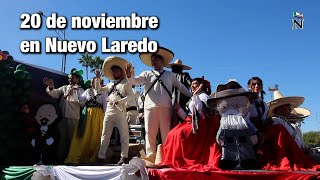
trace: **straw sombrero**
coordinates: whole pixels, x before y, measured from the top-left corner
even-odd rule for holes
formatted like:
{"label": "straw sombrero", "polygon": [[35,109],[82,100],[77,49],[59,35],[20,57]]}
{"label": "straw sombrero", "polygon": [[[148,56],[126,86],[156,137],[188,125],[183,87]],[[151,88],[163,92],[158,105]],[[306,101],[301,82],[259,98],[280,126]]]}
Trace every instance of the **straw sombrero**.
{"label": "straw sombrero", "polygon": [[166,67],[169,68],[171,68],[173,66],[182,66],[183,68],[183,70],[191,70],[192,68],[188,66],[183,64],[182,61],[183,60],[178,59],[174,61],[175,62],[170,64]]}
{"label": "straw sombrero", "polygon": [[[272,117],[274,109],[278,107],[286,104],[290,104],[291,109],[292,107],[292,111],[293,111],[298,107],[304,102],[304,97],[297,96],[293,96],[285,97],[278,91],[280,90],[275,90],[274,93],[274,100],[270,101],[267,103],[269,107],[269,112]],[[298,112],[302,113],[306,113],[306,111],[302,111],[298,109]],[[297,115],[297,112],[296,113]]]}
{"label": "straw sombrero", "polygon": [[247,96],[250,102],[251,102],[256,99],[257,99],[257,94],[252,92],[245,91],[238,82],[234,81],[230,81],[226,84],[221,84],[217,86],[216,91],[216,92],[212,94],[210,99],[207,100],[207,105],[212,108],[215,108],[219,100],[226,98],[238,96]]}
{"label": "straw sombrero", "polygon": [[311,115],[311,114],[310,110],[309,110],[305,108],[294,108],[290,115],[290,117],[288,117],[288,120],[291,121],[295,121],[306,118],[307,117]]}
{"label": "straw sombrero", "polygon": [[124,69],[127,64],[129,64],[130,63],[126,60],[122,58],[115,56],[111,56],[105,59],[102,67],[104,74],[107,78],[111,80],[115,80],[112,74],[112,72],[111,68],[116,65],[117,66],[119,66],[123,71],[124,73]]}
{"label": "straw sombrero", "polygon": [[148,66],[152,67],[151,58],[152,55],[155,54],[162,56],[164,60],[164,67],[167,67],[168,65],[172,60],[174,56],[174,53],[170,50],[163,47],[158,47],[158,48],[157,52],[153,53],[141,53],[140,56],[141,61]]}

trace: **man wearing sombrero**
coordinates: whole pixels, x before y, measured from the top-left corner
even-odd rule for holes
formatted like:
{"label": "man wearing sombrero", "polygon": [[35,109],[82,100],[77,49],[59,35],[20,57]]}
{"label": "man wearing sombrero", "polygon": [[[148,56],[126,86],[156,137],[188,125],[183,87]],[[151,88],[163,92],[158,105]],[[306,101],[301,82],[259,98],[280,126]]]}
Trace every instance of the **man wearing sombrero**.
{"label": "man wearing sombrero", "polygon": [[47,93],[54,98],[60,98],[62,94],[64,96],[61,98],[60,107],[61,105],[63,119],[59,122],[58,126],[60,138],[58,148],[58,162],[63,163],[68,154],[69,149],[74,131],[74,130],[77,125],[80,118],[80,112],[81,106],[85,104],[79,101],[80,97],[84,91],[78,84],[81,78],[82,70],[77,71],[74,67],[68,77],[69,84],[61,87],[57,89],[54,88],[54,84],[53,80],[45,77],[42,82],[48,86],[46,90]]}
{"label": "man wearing sombrero", "polygon": [[311,113],[308,109],[304,108],[303,108],[297,107],[299,108],[294,108],[292,112],[291,110],[291,114],[288,120],[297,133],[297,134],[302,141],[305,146],[302,133],[300,127],[301,129],[301,123],[305,120],[303,119],[311,115]]}
{"label": "man wearing sombrero", "polygon": [[114,126],[117,125],[120,134],[121,148],[121,157],[118,163],[120,165],[128,162],[129,138],[129,131],[128,124],[126,120],[126,114],[125,103],[133,97],[133,93],[131,85],[128,82],[124,75],[124,66],[130,62],[122,58],[114,56],[112,56],[105,59],[103,66],[104,75],[109,79],[113,81],[109,83],[105,86],[101,88],[103,100],[103,104],[107,104],[107,106],[104,118],[103,125],[100,148],[98,154],[99,162],[103,162],[107,151]]}
{"label": "man wearing sombrero", "polygon": [[173,87],[175,87],[188,97],[192,96],[191,92],[181,84],[172,72],[163,70],[163,67],[166,67],[173,58],[174,55],[172,51],[162,47],[159,47],[157,53],[141,53],[140,58],[144,64],[148,66],[153,67],[153,71],[143,71],[140,75],[135,77],[131,76],[132,72],[132,68],[131,64],[127,64],[126,69],[126,75],[129,82],[134,85],[145,84],[145,96],[144,109],[146,140],[146,150],[147,160],[153,163],[155,162],[156,152],[156,139],[159,127],[160,129],[162,142],[164,143],[166,141],[167,135],[171,128],[172,106],[172,91]]}
{"label": "man wearing sombrero", "polygon": [[287,130],[301,149],[302,147],[303,149],[304,145],[303,138],[301,132],[299,128],[292,125],[292,123],[296,124],[295,123],[304,118],[309,116],[311,114],[310,111],[304,108],[299,108],[300,105],[304,102],[304,98],[303,97],[295,96],[284,97],[280,92],[278,89],[274,89],[273,92],[274,96],[274,100],[271,101],[267,103],[269,107],[269,115],[272,119],[273,120],[273,124],[282,124]]}
{"label": "man wearing sombrero", "polygon": [[269,111],[268,113],[269,117],[268,124],[265,129],[263,133],[263,140],[260,146],[258,151],[259,159],[259,163],[263,169],[268,170],[318,170],[320,166],[317,166],[315,162],[312,161],[316,159],[310,159],[310,154],[304,152],[309,152],[305,148],[302,140],[297,133],[297,131],[292,126],[289,119],[294,118],[302,118],[310,115],[310,111],[306,110],[296,109],[303,103],[304,99],[303,97],[295,96],[285,97],[276,89],[272,89],[274,92],[274,100],[267,103],[269,106]]}
{"label": "man wearing sombrero", "polygon": [[[191,77],[190,77],[189,73],[185,72],[182,71],[185,70],[191,70],[192,68],[188,66],[183,64],[182,60],[178,59],[174,61],[174,63],[169,64],[167,67],[172,69],[172,72],[175,73],[176,76],[179,81],[188,89],[190,88],[192,81]],[[186,111],[186,105],[190,98],[184,95],[179,91],[175,88],[174,88],[173,92],[173,96],[172,101],[173,99],[173,104],[175,103],[179,103],[180,107],[184,110]],[[182,119],[174,115],[173,117],[172,128],[175,127],[178,123],[182,121]]]}

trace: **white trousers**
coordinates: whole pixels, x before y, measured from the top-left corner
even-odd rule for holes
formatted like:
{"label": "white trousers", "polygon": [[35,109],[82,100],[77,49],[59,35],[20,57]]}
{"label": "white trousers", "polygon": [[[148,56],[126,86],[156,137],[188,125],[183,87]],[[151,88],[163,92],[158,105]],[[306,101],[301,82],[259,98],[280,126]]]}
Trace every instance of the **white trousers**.
{"label": "white trousers", "polygon": [[171,128],[171,121],[172,113],[170,108],[155,107],[153,108],[144,110],[145,124],[145,133],[146,133],[145,137],[146,143],[146,154],[148,158],[155,158],[156,154],[156,139],[159,127],[160,129],[162,143],[165,143],[168,134]]}
{"label": "white trousers", "polygon": [[99,151],[98,156],[101,159],[105,159],[106,152],[110,142],[110,137],[111,137],[114,126],[117,125],[118,129],[119,129],[121,146],[121,157],[125,157],[126,158],[128,157],[129,143],[129,130],[128,123],[126,120],[126,114],[125,112],[123,113],[113,114],[111,115],[105,114],[103,124],[102,134],[101,139],[101,143]]}

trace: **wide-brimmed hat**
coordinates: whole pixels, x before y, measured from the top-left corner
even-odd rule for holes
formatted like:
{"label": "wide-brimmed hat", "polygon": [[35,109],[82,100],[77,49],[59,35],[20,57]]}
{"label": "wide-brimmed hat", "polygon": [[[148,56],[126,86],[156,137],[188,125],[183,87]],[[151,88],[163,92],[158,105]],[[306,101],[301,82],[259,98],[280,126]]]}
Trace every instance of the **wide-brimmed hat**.
{"label": "wide-brimmed hat", "polygon": [[158,48],[157,52],[152,53],[146,52],[148,53],[140,53],[140,58],[142,62],[148,66],[152,67],[151,58],[152,55],[155,54],[162,56],[164,60],[164,67],[167,67],[168,65],[172,60],[174,56],[174,53],[170,50],[163,47],[158,47]]}
{"label": "wide-brimmed hat", "polygon": [[125,69],[124,69],[127,64],[129,64],[130,63],[126,60],[122,58],[115,56],[110,56],[105,59],[102,67],[104,74],[107,78],[111,80],[115,80],[113,76],[111,68],[114,66],[119,66],[123,71],[124,74]]}
{"label": "wide-brimmed hat", "polygon": [[294,108],[291,113],[290,116],[289,118],[288,116],[288,120],[291,121],[295,121],[303,119],[311,115],[311,111],[305,108],[301,108],[297,107],[299,108]]}
{"label": "wide-brimmed hat", "polygon": [[183,70],[189,70],[193,69],[189,66],[183,64],[182,61],[183,60],[178,59],[173,62],[175,63],[168,64],[167,68],[171,68],[173,66],[182,66],[183,68]]}
{"label": "wide-brimmed hat", "polygon": [[218,101],[219,100],[232,97],[239,96],[247,96],[250,102],[258,98],[258,94],[256,93],[245,91],[239,83],[235,81],[230,81],[226,84],[221,84],[217,86],[216,91],[216,92],[212,94],[210,99],[207,100],[207,105],[210,107],[215,107]]}
{"label": "wide-brimmed hat", "polygon": [[286,118],[290,118],[292,114],[292,117],[296,117],[293,119],[300,119],[308,116],[311,114],[309,110],[302,108],[298,108],[304,101],[304,97],[296,96],[291,96],[285,97],[281,94],[279,90],[278,91],[277,89],[273,91],[273,100],[267,103],[269,107],[269,114],[271,117],[274,113],[273,114],[274,109],[280,106],[287,104],[289,104],[292,110],[290,117],[286,117]]}

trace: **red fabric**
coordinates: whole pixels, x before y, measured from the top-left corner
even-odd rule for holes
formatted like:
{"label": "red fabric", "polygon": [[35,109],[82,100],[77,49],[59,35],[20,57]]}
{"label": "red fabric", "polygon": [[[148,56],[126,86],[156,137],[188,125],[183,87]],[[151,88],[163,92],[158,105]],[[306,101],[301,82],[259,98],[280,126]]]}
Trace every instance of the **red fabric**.
{"label": "red fabric", "polygon": [[192,171],[188,170],[176,169],[148,169],[149,173],[149,179],[152,180],[191,180],[205,180],[209,179],[222,180],[232,180],[236,179],[253,180],[271,180],[269,179],[276,180],[298,180],[319,179],[320,177],[320,172],[311,172],[305,173],[307,172],[285,171],[259,171],[261,172],[253,171],[222,171],[200,172]]}
{"label": "red fabric", "polygon": [[[188,170],[201,172],[214,171],[220,170],[219,165],[221,154],[221,148],[216,142],[216,136],[219,126],[219,116],[215,116],[210,119],[203,119],[199,120],[199,129],[196,135],[192,133],[192,124],[190,123],[190,119],[186,119],[186,121],[180,124],[170,131],[168,135],[167,140],[164,145],[162,163],[160,164],[179,170],[183,169]],[[257,158],[261,168],[265,170],[287,170],[310,171],[320,170],[320,165],[318,165],[308,158],[295,142],[294,140],[285,128],[281,124],[273,125],[270,124],[265,130],[264,139],[264,143],[259,147],[258,154],[259,154]]]}
{"label": "red fabric", "polygon": [[305,155],[302,149],[296,144],[294,140],[285,128],[282,125],[278,124],[276,125],[271,125],[266,128],[264,138],[265,136],[264,143],[260,147],[258,152],[261,156],[259,159],[261,166],[262,164],[262,169],[271,170],[320,170],[320,165],[317,165]]}
{"label": "red fabric", "polygon": [[199,128],[196,135],[192,133],[192,124],[190,123],[190,119],[186,119],[186,121],[180,124],[170,131],[165,142],[163,150],[162,164],[166,165],[173,168],[181,168],[200,172],[204,171],[219,170],[219,163],[221,156],[221,150],[220,146],[216,142],[216,135],[219,128],[220,119],[217,115],[210,119],[199,119]]}

